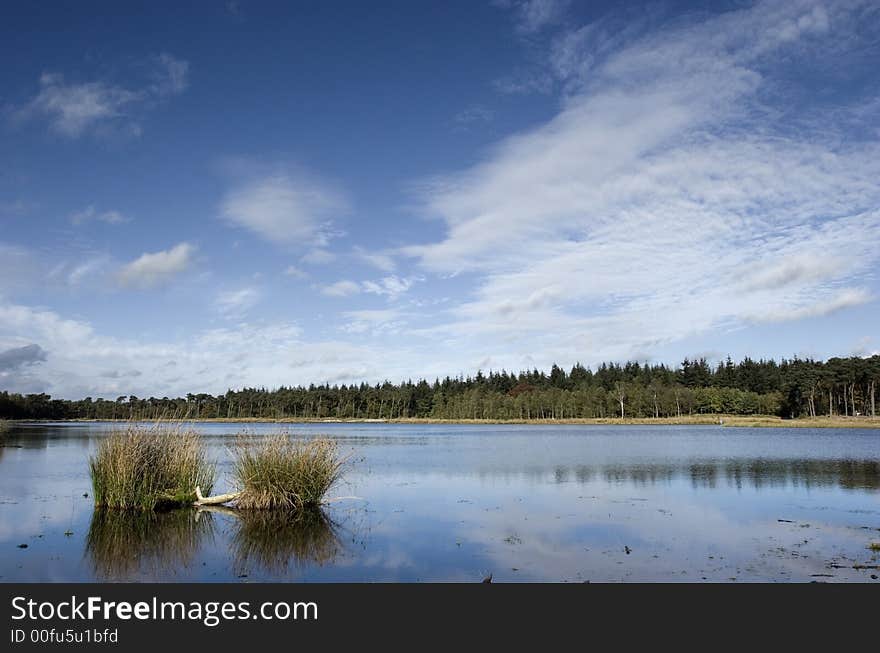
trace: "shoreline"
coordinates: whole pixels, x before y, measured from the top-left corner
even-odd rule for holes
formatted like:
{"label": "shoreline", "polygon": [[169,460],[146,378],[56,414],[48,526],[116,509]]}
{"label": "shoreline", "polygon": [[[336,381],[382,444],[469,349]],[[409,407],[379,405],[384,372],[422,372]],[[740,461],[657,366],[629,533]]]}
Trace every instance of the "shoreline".
{"label": "shoreline", "polygon": [[[527,419],[500,420],[496,419],[459,419],[407,418],[384,419],[348,418],[188,418],[179,419],[135,420],[144,422],[163,421],[201,423],[228,423],[247,424],[251,423],[286,424],[458,424],[467,425],[559,425],[614,426],[648,425],[665,426],[712,425],[727,427],[774,428],[849,428],[880,429],[880,417],[859,416],[855,417],[824,417],[785,419],[770,415],[754,415],[750,416],[717,414],[713,415],[694,415],[678,417],[644,418],[607,418]],[[71,419],[67,420],[15,420],[22,422],[47,422],[70,423],[112,422],[126,423],[131,419]]]}

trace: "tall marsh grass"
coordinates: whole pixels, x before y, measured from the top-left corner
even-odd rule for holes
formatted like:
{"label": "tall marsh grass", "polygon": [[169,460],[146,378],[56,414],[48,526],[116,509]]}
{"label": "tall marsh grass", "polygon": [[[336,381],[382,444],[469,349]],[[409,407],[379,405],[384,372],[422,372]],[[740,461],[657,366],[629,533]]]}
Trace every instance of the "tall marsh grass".
{"label": "tall marsh grass", "polygon": [[316,508],[320,505],[326,493],[340,478],[344,462],[338,451],[335,441],[329,439],[293,440],[286,433],[263,438],[241,437],[233,449],[234,456],[233,471],[236,483],[241,493],[235,502],[238,509],[298,510]]}
{"label": "tall marsh grass", "polygon": [[210,493],[214,483],[215,471],[214,465],[207,461],[204,446],[197,432],[170,425],[161,424],[148,428],[130,425],[124,429],[113,432],[100,442],[96,453],[90,460],[90,471],[96,507],[151,510],[190,504],[195,500],[195,487],[200,486],[205,493]]}

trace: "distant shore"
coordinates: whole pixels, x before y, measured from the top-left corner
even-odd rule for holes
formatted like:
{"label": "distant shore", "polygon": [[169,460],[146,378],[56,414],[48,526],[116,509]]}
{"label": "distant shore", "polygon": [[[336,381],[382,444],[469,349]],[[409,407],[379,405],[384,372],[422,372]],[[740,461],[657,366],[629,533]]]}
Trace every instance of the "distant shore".
{"label": "distant shore", "polygon": [[[372,419],[305,418],[193,418],[166,420],[205,423],[226,423],[327,424],[351,423],[356,424],[433,424],[512,425],[516,424],[533,425],[604,425],[615,426],[638,425],[713,425],[727,427],[790,428],[880,428],[880,417],[861,416],[855,417],[844,416],[785,419],[771,415],[746,415],[703,414],[677,417],[645,418],[597,418],[509,420],[479,419],[463,419],[459,420],[422,418]],[[123,419],[111,420],[78,419],[74,420],[56,420],[60,422],[128,422]]]}

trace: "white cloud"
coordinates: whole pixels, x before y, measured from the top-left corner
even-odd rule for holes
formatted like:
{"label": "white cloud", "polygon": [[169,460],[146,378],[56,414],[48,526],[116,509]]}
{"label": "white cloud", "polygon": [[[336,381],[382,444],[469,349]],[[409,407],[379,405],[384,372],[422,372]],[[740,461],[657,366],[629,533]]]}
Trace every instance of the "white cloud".
{"label": "white cloud", "polygon": [[186,88],[188,64],[167,54],[157,56],[152,67],[152,83],[144,86],[131,88],[103,81],[81,82],[68,82],[61,73],[44,72],[39,79],[39,93],[25,105],[16,110],[14,116],[19,120],[27,120],[39,117],[47,119],[53,130],[66,137],[77,138],[87,131],[100,125],[116,123],[124,126],[134,133],[139,133],[140,129],[134,114],[147,108],[158,99],[180,93]]}
{"label": "white cloud", "polygon": [[90,126],[101,121],[120,117],[126,106],[140,100],[141,96],[137,92],[99,82],[75,84],[66,83],[61,74],[45,73],[40,77],[40,90],[36,97],[22,110],[21,116],[26,117],[42,114],[48,118],[53,129],[66,136],[74,138],[79,136]]}
{"label": "white cloud", "polygon": [[343,316],[349,320],[340,327],[343,331],[352,334],[361,334],[369,332],[374,334],[389,333],[396,333],[404,326],[406,314],[399,309],[393,308],[386,309],[369,309],[343,312]]}
{"label": "white cloud", "polygon": [[387,295],[393,298],[408,291],[416,280],[415,278],[404,278],[394,275],[390,275],[376,281],[366,281],[362,282],[363,292],[381,295]]}
{"label": "white cloud", "polygon": [[87,278],[98,275],[104,272],[111,263],[111,259],[103,255],[98,255],[87,259],[72,266],[63,266],[69,268],[66,273],[66,279],[69,286],[77,286],[83,283]]}
{"label": "white cloud", "polygon": [[331,221],[348,210],[347,201],[341,191],[305,172],[288,170],[260,176],[240,183],[227,193],[221,204],[220,213],[227,222],[248,229],[268,241],[279,244],[307,247],[324,245],[332,235]]}
{"label": "white cloud", "polygon": [[154,75],[154,91],[158,97],[179,94],[188,88],[189,63],[184,60],[178,59],[167,53],[162,53],[156,57],[157,69]]}
{"label": "white cloud", "polygon": [[144,288],[152,287],[165,282],[184,271],[191,265],[194,252],[194,247],[187,243],[180,243],[170,249],[152,253],[146,253],[130,263],[123,266],[120,272],[120,281],[123,285]]}
{"label": "white cloud", "polygon": [[391,299],[395,299],[400,295],[408,291],[419,278],[404,278],[394,275],[390,275],[377,280],[368,280],[360,282],[349,280],[342,280],[322,287],[321,292],[326,295],[339,297],[353,295],[361,292],[387,296]]}
{"label": "white cloud", "polygon": [[110,224],[119,224],[131,221],[129,217],[116,210],[102,211],[98,211],[94,205],[90,205],[85,208],[72,214],[70,217],[72,223],[78,225],[93,221],[98,221]]}
{"label": "white cloud", "polygon": [[20,246],[0,243],[0,297],[29,292],[38,292],[42,298],[46,296],[52,291],[66,291],[78,286],[88,286],[94,290],[101,286],[106,279],[106,273],[117,265],[110,256],[99,252],[81,251],[67,243],[59,249],[46,248],[32,249]]}
{"label": "white cloud", "polygon": [[326,265],[336,260],[336,255],[328,250],[321,248],[316,248],[311,250],[301,257],[300,262],[313,265]]}
{"label": "white cloud", "polygon": [[525,351],[539,351],[544,360],[569,360],[575,352],[591,351],[599,358],[621,358],[701,333],[762,320],[807,319],[871,300],[863,281],[880,260],[880,195],[880,143],[847,141],[825,120],[796,133],[767,106],[768,69],[784,49],[796,47],[800,59],[818,59],[839,40],[851,38],[845,4],[770,3],[695,22],[679,20],[655,32],[616,32],[584,40],[549,55],[568,90],[559,114],[542,126],[514,135],[494,147],[483,162],[458,174],[430,180],[423,194],[426,210],[444,221],[447,236],[438,242],[403,248],[432,273],[465,275],[477,285],[469,298],[450,309],[449,320],[421,333],[518,361]]}
{"label": "white cloud", "polygon": [[871,301],[872,297],[869,291],[863,288],[845,288],[840,291],[813,303],[808,304],[786,310],[773,307],[767,307],[762,311],[751,316],[752,320],[762,322],[777,322],[829,315],[843,309],[861,305]]}
{"label": "white cloud", "polygon": [[[234,327],[203,330],[181,338],[153,341],[137,338],[118,338],[99,333],[87,322],[65,319],[53,311],[0,302],[0,352],[18,349],[36,342],[48,354],[44,362],[35,350],[24,357],[39,364],[19,367],[3,386],[14,392],[31,387],[65,399],[92,396],[114,397],[119,394],[143,396],[182,396],[189,392],[223,393],[229,388],[262,387],[329,382],[356,382],[363,379],[406,378],[404,366],[371,347],[333,340],[306,340],[299,326],[290,322],[241,324]],[[14,352],[10,355],[16,364],[23,356]],[[400,355],[410,355],[401,348]],[[27,379],[21,374],[28,369]]]}
{"label": "white cloud", "polygon": [[516,21],[517,31],[527,35],[536,33],[547,27],[560,23],[563,19],[571,0],[496,0],[494,4],[500,7],[513,10]]}
{"label": "white cloud", "polygon": [[220,312],[228,318],[237,318],[242,317],[245,313],[259,302],[262,296],[261,292],[258,288],[250,287],[246,287],[235,290],[225,291],[218,294],[216,298],[216,304]]}
{"label": "white cloud", "polygon": [[284,274],[287,276],[292,277],[298,279],[304,279],[308,277],[308,273],[293,265],[290,265],[285,269]]}
{"label": "white cloud", "polygon": [[368,251],[361,247],[356,246],[353,249],[354,256],[359,260],[364,263],[385,272],[391,272],[395,270],[396,266],[395,262],[391,255],[383,252],[374,252]]}
{"label": "white cloud", "polygon": [[341,280],[334,283],[321,287],[321,292],[327,296],[338,297],[343,297],[358,293],[361,291],[361,286],[356,282],[349,280]]}

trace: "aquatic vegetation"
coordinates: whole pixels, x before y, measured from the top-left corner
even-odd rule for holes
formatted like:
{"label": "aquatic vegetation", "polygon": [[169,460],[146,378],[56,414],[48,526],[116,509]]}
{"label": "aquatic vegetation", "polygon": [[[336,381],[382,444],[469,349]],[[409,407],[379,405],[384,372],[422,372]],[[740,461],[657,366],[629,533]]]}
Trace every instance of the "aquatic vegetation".
{"label": "aquatic vegetation", "polygon": [[92,562],[95,574],[98,578],[117,579],[127,579],[139,573],[152,574],[158,572],[164,573],[191,563],[204,540],[213,536],[213,518],[211,514],[202,514],[192,510],[177,510],[164,512],[146,511],[127,511],[96,509],[93,514],[86,541],[86,551]]}
{"label": "aquatic vegetation", "polygon": [[333,561],[339,554],[342,548],[334,522],[320,509],[309,508],[301,510],[267,510],[237,511],[238,522],[232,538],[236,569],[245,570],[254,564],[271,573],[286,571],[291,562],[297,566],[312,564],[324,565]]}
{"label": "aquatic vegetation", "polygon": [[163,424],[148,428],[130,425],[125,429],[113,432],[100,442],[97,452],[90,460],[89,466],[96,506],[110,508],[152,510],[190,504],[195,500],[195,487],[199,486],[209,493],[213,486],[215,473],[214,465],[207,461],[203,443],[197,432]]}
{"label": "aquatic vegetation", "polygon": [[330,439],[295,440],[284,434],[262,438],[241,438],[234,448],[234,474],[240,493],[236,500],[236,506],[241,509],[272,509],[295,510],[318,507],[322,502],[326,493],[340,478],[344,462],[334,441]]}
{"label": "aquatic vegetation", "polygon": [[0,439],[2,439],[4,435],[10,428],[10,424],[8,421],[0,419]]}

